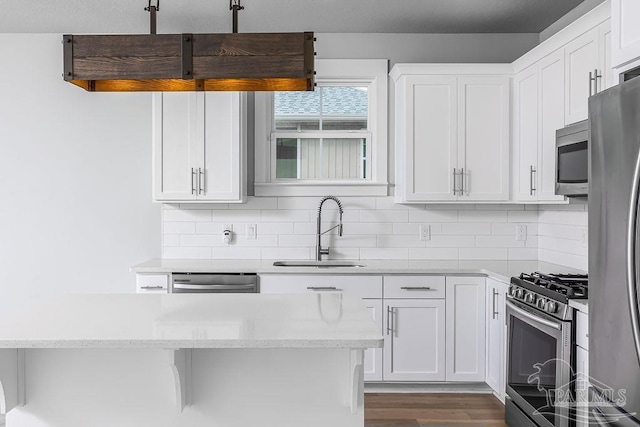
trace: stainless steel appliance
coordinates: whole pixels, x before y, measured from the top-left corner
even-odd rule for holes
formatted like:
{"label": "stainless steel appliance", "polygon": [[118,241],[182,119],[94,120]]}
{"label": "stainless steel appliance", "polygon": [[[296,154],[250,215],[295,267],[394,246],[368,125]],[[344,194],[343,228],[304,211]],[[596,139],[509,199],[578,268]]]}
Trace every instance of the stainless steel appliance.
{"label": "stainless steel appliance", "polygon": [[[592,285],[589,306],[589,371],[592,386],[590,390],[596,401],[591,403],[591,414],[600,426],[640,426],[640,339],[639,310],[640,238],[639,231],[640,147],[640,78],[636,78],[600,93],[589,100],[590,133],[589,255],[589,271]],[[624,393],[624,399],[620,399],[620,393]]]}
{"label": "stainless steel appliance", "polygon": [[258,278],[257,274],[237,273],[215,274],[207,273],[172,273],[171,293],[258,293]]}
{"label": "stainless steel appliance", "polygon": [[575,196],[587,196],[589,187],[588,178],[588,121],[585,120],[568,126],[562,129],[556,131],[556,184],[555,193],[558,195]]}
{"label": "stainless steel appliance", "polygon": [[547,427],[556,426],[563,427],[572,425],[570,405],[556,405],[557,390],[563,390],[573,394],[574,358],[572,351],[574,330],[573,317],[574,310],[568,307],[568,300],[572,298],[588,298],[588,279],[586,275],[541,274],[542,273],[524,274],[512,278],[507,297],[507,372],[505,421],[511,427],[540,426]]}

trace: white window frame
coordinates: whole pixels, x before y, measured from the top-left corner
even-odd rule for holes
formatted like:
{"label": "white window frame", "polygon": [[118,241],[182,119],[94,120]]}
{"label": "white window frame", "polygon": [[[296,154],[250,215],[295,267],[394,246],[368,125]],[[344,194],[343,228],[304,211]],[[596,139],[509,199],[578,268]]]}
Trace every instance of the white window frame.
{"label": "white window frame", "polygon": [[[336,85],[367,86],[369,91],[368,143],[367,147],[370,165],[367,169],[370,174],[368,179],[338,180],[315,180],[275,179],[275,140],[272,141],[273,121],[273,92],[256,92],[255,101],[255,196],[322,196],[328,194],[343,196],[388,196],[388,167],[387,163],[388,141],[388,60],[384,59],[317,59],[315,63],[316,73],[316,81]],[[328,132],[323,134],[325,138],[331,137]],[[344,135],[344,131],[335,135]]]}

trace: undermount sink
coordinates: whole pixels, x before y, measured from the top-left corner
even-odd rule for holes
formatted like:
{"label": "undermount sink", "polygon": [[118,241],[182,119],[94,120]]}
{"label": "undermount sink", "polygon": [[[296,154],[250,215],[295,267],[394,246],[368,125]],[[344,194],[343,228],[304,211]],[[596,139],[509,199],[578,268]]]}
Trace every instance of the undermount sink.
{"label": "undermount sink", "polygon": [[364,265],[349,261],[330,260],[324,261],[306,260],[294,261],[277,261],[273,263],[274,266],[283,267],[309,267],[328,268],[351,267],[364,267]]}

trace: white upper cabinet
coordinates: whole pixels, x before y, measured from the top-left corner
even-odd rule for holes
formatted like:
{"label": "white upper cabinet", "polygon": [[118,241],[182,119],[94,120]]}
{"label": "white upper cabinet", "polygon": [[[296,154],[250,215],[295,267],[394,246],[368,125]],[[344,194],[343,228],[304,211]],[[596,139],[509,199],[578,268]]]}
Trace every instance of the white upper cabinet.
{"label": "white upper cabinet", "polygon": [[396,198],[399,203],[457,201],[504,201],[509,199],[509,145],[510,115],[508,66],[495,65],[488,73],[481,65],[473,67],[456,66],[446,67],[411,64],[397,64],[391,73],[396,83]]}
{"label": "white upper cabinet", "polygon": [[514,200],[525,202],[562,202],[566,198],[555,195],[555,132],[564,126],[564,105],[565,91],[564,50],[560,49],[544,58],[535,64],[517,74],[514,79],[514,190]]}
{"label": "white upper cabinet", "polygon": [[588,119],[588,98],[593,95],[615,84],[614,77],[611,67],[611,50],[610,46],[611,36],[611,27],[610,20],[607,20],[600,25],[583,34],[567,44],[564,49],[565,53],[565,125]]}
{"label": "white upper cabinet", "polygon": [[640,1],[636,0],[612,0],[611,5],[611,9],[612,31],[611,35],[612,41],[612,50],[611,54],[613,67],[621,67],[640,58],[640,25],[638,25],[638,18],[640,15]]}
{"label": "white upper cabinet", "polygon": [[602,75],[602,68],[598,69],[599,56],[598,37],[599,33],[597,28],[584,34],[566,45],[565,50],[565,79],[567,84],[565,88],[565,119],[567,124],[574,123],[588,118],[588,99],[592,94],[596,93],[595,86],[597,84],[598,76]]}
{"label": "white upper cabinet", "polygon": [[244,202],[246,194],[246,95],[237,92],[173,93],[154,93],[153,98],[153,196],[156,201],[221,202]]}

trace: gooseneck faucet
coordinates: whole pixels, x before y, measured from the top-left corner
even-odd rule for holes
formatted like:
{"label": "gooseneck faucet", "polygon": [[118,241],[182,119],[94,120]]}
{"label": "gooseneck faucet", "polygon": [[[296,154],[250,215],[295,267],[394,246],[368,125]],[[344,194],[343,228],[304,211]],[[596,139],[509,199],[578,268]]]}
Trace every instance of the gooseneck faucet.
{"label": "gooseneck faucet", "polygon": [[[342,224],[343,210],[342,205],[340,201],[337,197],[333,196],[326,196],[321,199],[318,207],[317,224],[316,249],[316,260],[321,261],[323,255],[329,255],[329,248],[322,248],[321,243],[321,236],[337,228],[338,230],[338,235],[342,237],[343,229],[343,222]],[[339,224],[326,230],[323,233],[321,230],[321,220],[323,204],[328,200],[332,200],[338,205],[339,211]]]}

